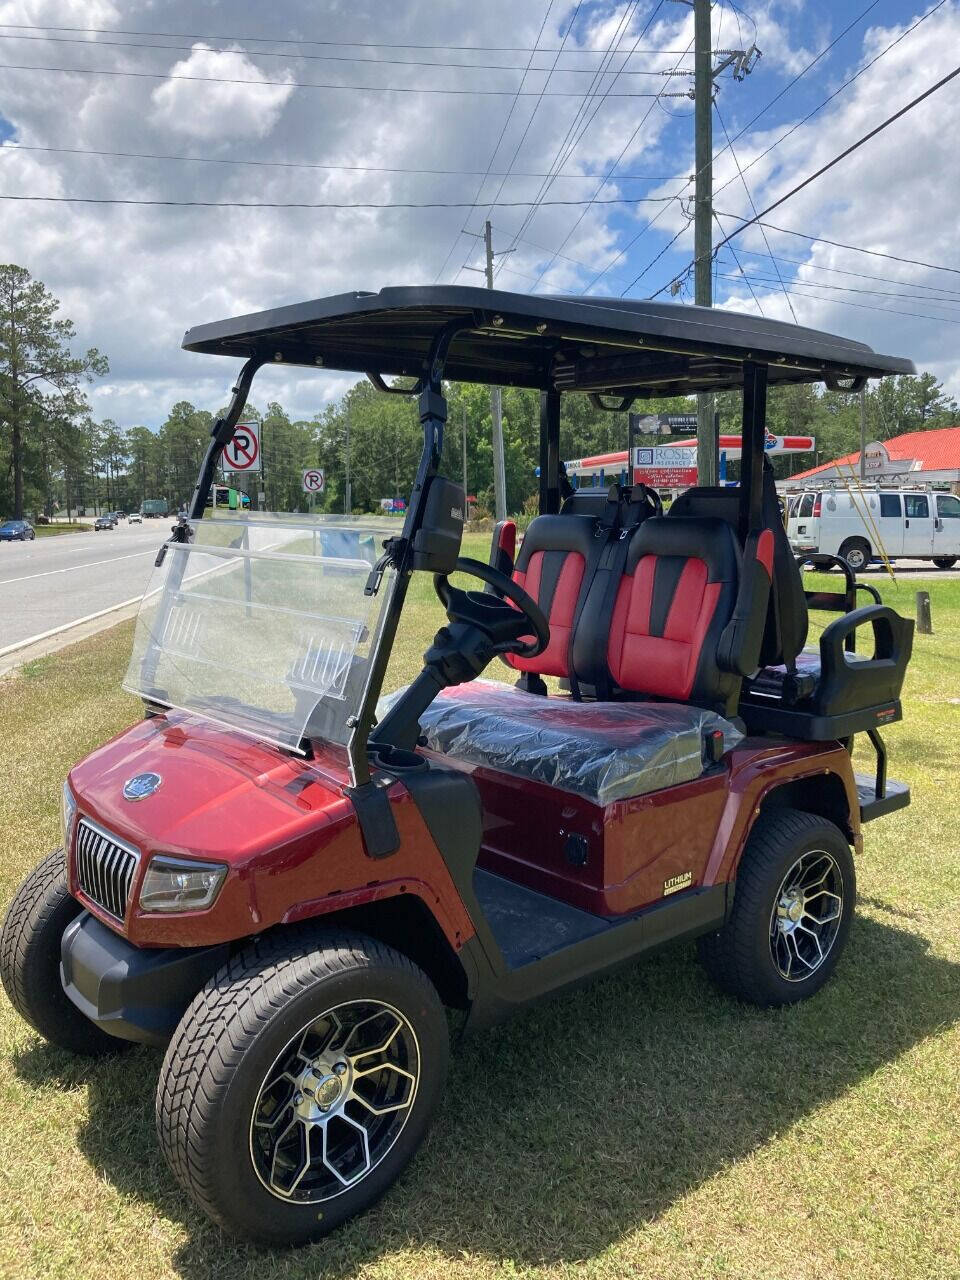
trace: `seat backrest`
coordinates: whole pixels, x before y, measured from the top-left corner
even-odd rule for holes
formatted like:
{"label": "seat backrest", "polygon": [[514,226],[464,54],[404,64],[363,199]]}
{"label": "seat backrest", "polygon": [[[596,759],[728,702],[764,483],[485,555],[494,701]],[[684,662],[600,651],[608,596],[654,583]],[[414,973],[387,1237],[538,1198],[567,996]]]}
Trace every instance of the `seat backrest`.
{"label": "seat backrest", "polygon": [[[760,656],[761,665],[766,666],[792,662],[805,645],[808,629],[808,616],[806,598],[800,571],[789,543],[779,510],[773,470],[765,458],[762,476],[762,528],[770,530],[773,538],[772,584]],[[739,488],[693,487],[680,494],[668,511],[668,518],[710,517],[722,520],[736,532],[739,513]]]}
{"label": "seat backrest", "polygon": [[[550,623],[550,641],[546,649],[536,657],[525,659],[509,654],[506,659],[516,670],[566,678],[570,677],[570,649],[572,633],[609,531],[603,522],[590,515],[539,515],[530,524],[523,538],[512,577],[539,605]],[[617,512],[615,499],[610,514],[611,524]]]}
{"label": "seat backrest", "polygon": [[620,689],[673,701],[688,702],[731,714],[739,697],[740,677],[719,666],[720,638],[735,612],[742,555],[732,527],[721,518],[671,517],[649,518],[638,528],[631,541],[624,574],[618,587],[607,639],[607,661],[611,675]]}

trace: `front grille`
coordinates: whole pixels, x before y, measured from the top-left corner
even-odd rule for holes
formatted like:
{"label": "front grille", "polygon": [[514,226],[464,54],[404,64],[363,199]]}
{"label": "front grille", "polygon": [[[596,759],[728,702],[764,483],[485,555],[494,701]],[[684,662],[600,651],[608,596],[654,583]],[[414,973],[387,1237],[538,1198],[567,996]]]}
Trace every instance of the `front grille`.
{"label": "front grille", "polygon": [[118,920],[123,920],[134,873],[139,857],[138,852],[86,818],[81,818],[77,826],[75,862],[78,885],[86,896]]}

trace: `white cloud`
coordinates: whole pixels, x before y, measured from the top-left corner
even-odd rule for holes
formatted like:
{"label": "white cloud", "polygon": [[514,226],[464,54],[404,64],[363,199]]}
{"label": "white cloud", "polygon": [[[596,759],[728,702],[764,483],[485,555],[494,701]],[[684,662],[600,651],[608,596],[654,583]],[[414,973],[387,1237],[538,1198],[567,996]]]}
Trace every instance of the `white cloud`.
{"label": "white cloud", "polygon": [[[293,90],[295,76],[288,70],[278,74],[275,69],[267,73],[248,59],[238,43],[227,46],[231,52],[217,52],[209,45],[197,41],[188,58],[175,63],[170,72],[170,78],[153,91],[153,124],[193,138],[218,140],[263,138],[273,130]],[[213,80],[243,81],[247,83],[209,83]]]}
{"label": "white cloud", "polygon": [[[520,72],[313,62],[115,47],[91,38],[89,46],[34,44],[23,62],[155,72],[161,80],[6,71],[3,111],[23,144],[265,162],[266,167],[102,157],[3,148],[0,190],[9,193],[216,201],[405,201],[473,199],[513,99],[221,85],[169,80],[176,56],[182,73],[302,81],[515,90]],[[4,255],[47,283],[77,325],[79,344],[99,346],[111,360],[111,375],[93,391],[94,411],[127,424],[162,421],[171,403],[184,397],[213,410],[222,404],[236,365],[180,351],[182,332],[192,324],[346,290],[432,282],[453,245],[444,280],[475,284],[481,277],[459,273],[462,262],[477,263],[477,241],[460,230],[479,231],[501,179],[490,177],[474,210],[240,210],[10,203],[3,206]],[[960,264],[954,220],[959,181],[951,143],[960,126],[960,96],[948,88],[779,211],[773,220],[827,237],[939,262]],[[533,45],[545,7],[502,0],[439,6],[432,0],[405,0],[385,11],[375,0],[277,0],[265,32],[264,8],[250,0],[213,7],[202,23],[191,0],[112,7],[103,0],[40,0],[30,5],[0,2],[0,20],[197,33],[261,33],[292,38],[385,40],[400,44]],[[960,39],[960,16],[951,2],[747,175],[760,208],[946,70]],[[497,283],[523,291],[550,261],[550,253],[573,231],[540,288],[579,291],[659,207],[639,205],[635,214],[598,204],[577,224],[579,208],[541,208],[525,230]],[[960,389],[955,326],[853,308],[809,296],[792,299],[800,321],[861,337],[880,349],[909,354]],[[783,86],[798,56],[789,32],[803,30],[803,43],[820,48],[844,23],[831,13],[831,32],[811,32],[793,1],[754,8],[759,25],[778,23],[776,56],[768,50],[751,80],[724,93],[724,118],[732,131]],[[526,97],[511,115],[492,170],[501,171],[518,150],[515,170],[546,172],[578,111],[578,98]],[[604,173],[644,118],[649,99],[605,99],[563,166],[565,173]],[[625,154],[621,171],[686,176],[691,172],[692,125],[655,107]],[[864,282],[815,271],[814,266],[837,266],[915,284],[957,280],[779,235],[773,251],[805,263],[798,278],[861,286]],[[254,400],[281,399],[295,416],[309,416],[345,384],[343,377],[272,369],[260,375]],[[683,222],[673,205],[633,253],[603,277],[600,288],[619,293]],[[641,42],[645,48],[684,49],[691,21],[683,5],[669,5]],[[585,7],[568,48],[605,48],[613,32],[607,5]],[[473,177],[268,167],[275,162],[477,171]],[[736,145],[743,165],[783,132],[764,119]],[[524,221],[525,209],[497,208],[492,212],[497,248],[506,248]],[[592,196],[597,181],[564,177],[553,182],[548,199]],[[744,260],[756,274],[772,274],[756,232],[742,237]],[[676,177],[666,184],[609,184],[603,195],[673,193],[680,185]],[[542,43],[556,46],[574,9],[555,4]],[[534,198],[541,180],[511,177],[502,188],[504,200]],[[750,210],[738,179],[717,200],[726,213]],[[450,55],[451,60],[524,64],[524,54]],[[591,78],[556,73],[549,88],[583,92]],[[768,314],[789,318],[784,298],[756,286]],[[890,42],[895,32],[876,29],[865,42],[863,61]],[[887,306],[891,300],[808,288],[807,293]],[[745,288],[722,281],[744,310],[755,309]],[[837,85],[811,73],[801,84],[827,93]],[[717,164],[717,185],[736,173],[728,155]],[[641,280],[656,288],[668,275],[663,262]],[[384,57],[440,60],[439,53],[409,51]],[[537,91],[547,77],[529,73],[525,85]],[[858,32],[840,45],[853,61]],[[650,9],[631,23],[630,47]],[[579,55],[566,65],[595,65],[598,59]],[[900,309],[922,312],[933,308],[911,301]],[[658,68],[677,59],[651,57]]]}

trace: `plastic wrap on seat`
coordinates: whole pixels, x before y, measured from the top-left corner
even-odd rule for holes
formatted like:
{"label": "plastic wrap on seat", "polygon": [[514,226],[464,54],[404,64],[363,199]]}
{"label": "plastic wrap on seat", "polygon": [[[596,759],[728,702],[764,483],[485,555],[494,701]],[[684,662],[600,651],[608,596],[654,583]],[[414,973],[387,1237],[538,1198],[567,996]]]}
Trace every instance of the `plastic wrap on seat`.
{"label": "plastic wrap on seat", "polygon": [[[723,733],[724,752],[734,747],[744,735],[731,723],[715,713],[687,705],[648,702],[592,703],[525,693],[503,683],[479,680],[441,692],[420,719],[428,749],[466,762],[498,770],[583,796],[599,805],[644,794],[695,779],[704,771],[704,740],[716,731]],[[402,694],[402,690],[382,702],[381,715]]]}

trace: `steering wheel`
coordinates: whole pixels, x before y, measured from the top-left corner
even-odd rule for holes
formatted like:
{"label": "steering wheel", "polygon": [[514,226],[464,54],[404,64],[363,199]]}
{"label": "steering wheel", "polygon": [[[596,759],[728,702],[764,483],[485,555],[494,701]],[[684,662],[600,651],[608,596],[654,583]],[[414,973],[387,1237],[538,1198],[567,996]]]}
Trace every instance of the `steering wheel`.
{"label": "steering wheel", "polygon": [[658,491],[642,482],[636,482],[633,487],[632,491],[635,495],[638,489],[640,491],[642,499],[645,505],[650,507],[654,516],[662,516],[664,513],[662,500]]}
{"label": "steering wheel", "polygon": [[[462,590],[451,586],[448,575],[438,574],[434,576],[434,587],[451,623],[459,622],[475,626],[489,635],[499,653],[509,652],[524,658],[534,657],[545,650],[550,640],[549,622],[536,602],[508,576],[490,565],[471,558],[461,557],[456,562],[455,570],[477,578],[491,587],[494,593]],[[519,641],[532,630],[535,639],[524,644]]]}

